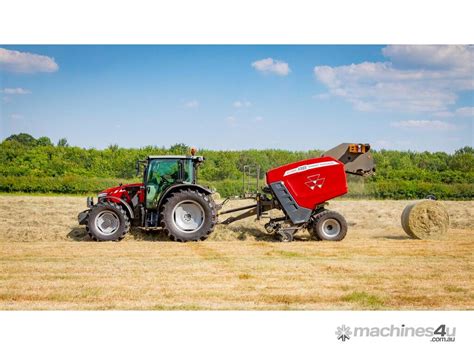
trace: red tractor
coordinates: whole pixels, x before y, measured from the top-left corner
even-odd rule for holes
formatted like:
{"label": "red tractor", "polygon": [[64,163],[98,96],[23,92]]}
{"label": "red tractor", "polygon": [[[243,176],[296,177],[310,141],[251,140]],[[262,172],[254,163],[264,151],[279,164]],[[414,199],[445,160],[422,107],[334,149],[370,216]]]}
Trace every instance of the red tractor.
{"label": "red tractor", "polygon": [[255,195],[255,204],[218,213],[226,201],[219,205],[214,202],[211,190],[196,183],[197,168],[205,158],[198,156],[150,156],[144,161],[138,162],[144,165],[143,183],[122,185],[105,190],[98,194],[98,201],[95,205],[91,197],[87,199],[88,209],[80,213],[78,217],[79,223],[85,225],[90,237],[99,241],[121,240],[129,230],[131,225],[151,228],[162,227],[169,237],[180,242],[204,240],[213,230],[219,215],[247,210],[238,216],[229,218],[221,223],[226,224],[255,215],[260,220],[270,209],[278,209],[283,211],[284,216],[272,219],[265,225],[267,232],[278,234],[281,241],[291,241],[295,232],[303,228],[308,228],[317,239],[339,241],[345,237],[347,230],[347,223],[342,215],[324,208],[326,201],[347,193],[346,173],[364,176],[372,174],[375,170],[373,159],[369,152],[370,148],[369,144],[342,144],[327,152],[320,157],[293,163],[270,170],[266,174],[267,185]]}

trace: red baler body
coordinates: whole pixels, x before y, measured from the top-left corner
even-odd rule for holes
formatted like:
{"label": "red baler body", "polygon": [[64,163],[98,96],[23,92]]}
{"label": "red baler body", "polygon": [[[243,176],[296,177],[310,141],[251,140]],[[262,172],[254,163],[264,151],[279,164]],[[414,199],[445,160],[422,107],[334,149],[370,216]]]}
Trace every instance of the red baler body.
{"label": "red baler body", "polygon": [[281,181],[299,206],[312,210],[318,205],[333,198],[346,194],[348,190],[344,164],[337,160],[331,157],[321,157],[301,161],[282,166],[268,171],[266,174],[266,180],[268,185]]}

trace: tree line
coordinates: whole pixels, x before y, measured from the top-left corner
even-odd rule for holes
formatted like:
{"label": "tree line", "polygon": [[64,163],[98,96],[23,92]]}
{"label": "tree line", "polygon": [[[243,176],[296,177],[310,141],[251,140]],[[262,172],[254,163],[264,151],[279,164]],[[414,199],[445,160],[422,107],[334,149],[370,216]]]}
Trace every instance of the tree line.
{"label": "tree line", "polygon": [[[35,138],[25,133],[9,136],[0,145],[0,192],[75,193],[93,193],[121,182],[139,181],[141,177],[136,177],[136,161],[151,155],[174,154],[189,154],[190,148],[184,144],[176,144],[169,147],[148,146],[140,148],[122,148],[117,145],[112,145],[102,150],[92,148],[88,149],[70,146],[64,137],[55,144],[47,137]],[[349,176],[350,196],[356,197],[389,198],[401,199],[406,198],[422,198],[429,194],[446,199],[474,199],[474,148],[464,147],[451,154],[443,152],[420,152],[381,150],[372,152],[378,169],[376,175],[368,179]],[[303,151],[291,151],[274,149],[231,151],[216,151],[203,149],[197,153],[206,159],[199,171],[200,182],[215,188],[223,196],[239,195],[242,191],[242,170],[245,165],[259,165],[262,179],[268,169],[296,161],[318,156],[323,152],[319,150]]]}

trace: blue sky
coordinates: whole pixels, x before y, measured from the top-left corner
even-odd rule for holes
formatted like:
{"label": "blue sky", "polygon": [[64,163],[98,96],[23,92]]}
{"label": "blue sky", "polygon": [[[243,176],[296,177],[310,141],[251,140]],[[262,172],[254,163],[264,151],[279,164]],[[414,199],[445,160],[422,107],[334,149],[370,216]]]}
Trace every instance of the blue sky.
{"label": "blue sky", "polygon": [[102,148],[115,143],[125,147],[138,147],[148,145],[168,146],[180,142],[201,148],[220,149],[274,148],[295,150],[326,149],[343,142],[367,142],[377,149],[383,148],[405,150],[453,151],[460,147],[473,144],[473,112],[474,100],[473,47],[468,46],[144,46],[0,46],[0,138],[4,139],[13,133],[26,132],[36,137],[48,136],[55,142],[65,136],[72,145]]}

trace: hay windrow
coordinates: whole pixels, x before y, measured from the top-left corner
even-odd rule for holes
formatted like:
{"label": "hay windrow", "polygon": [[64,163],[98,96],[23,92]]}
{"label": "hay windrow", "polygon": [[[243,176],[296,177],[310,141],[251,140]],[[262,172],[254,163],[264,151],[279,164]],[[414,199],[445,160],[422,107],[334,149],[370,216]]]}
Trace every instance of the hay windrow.
{"label": "hay windrow", "polygon": [[[77,214],[86,208],[84,197],[62,196],[33,196],[1,195],[0,200],[0,241],[21,241],[25,242],[42,241],[76,241],[85,239],[86,233],[84,226],[78,225]],[[375,235],[381,237],[401,237],[405,235],[400,224],[400,216],[404,208],[413,201],[399,200],[359,200],[337,199],[330,202],[328,209],[336,211],[344,215],[349,224],[349,234],[344,243],[362,238],[369,239]],[[216,226],[215,232],[210,235],[208,241],[275,241],[274,237],[266,234],[264,226],[268,219],[256,221],[254,216],[225,226],[221,225]],[[458,238],[464,239],[474,228],[474,201],[442,201],[449,214],[449,221],[450,225],[449,236],[450,240]],[[133,228],[123,242],[134,241],[165,241],[169,240],[164,234],[154,230],[146,231],[139,228]],[[224,206],[223,210],[245,206],[256,202],[252,200],[231,200]],[[305,238],[309,235],[306,230],[297,233],[297,238]],[[281,211],[274,210],[269,214],[275,217],[281,216]],[[227,215],[223,215],[218,219],[223,220],[229,216],[238,215],[238,212]],[[223,202],[217,199],[217,203]]]}
{"label": "hay windrow", "polygon": [[437,201],[429,200],[425,200],[423,201],[411,204],[405,207],[401,216],[401,223],[404,230],[411,237],[419,239],[441,239],[446,236],[449,226],[449,215],[443,204]]}

